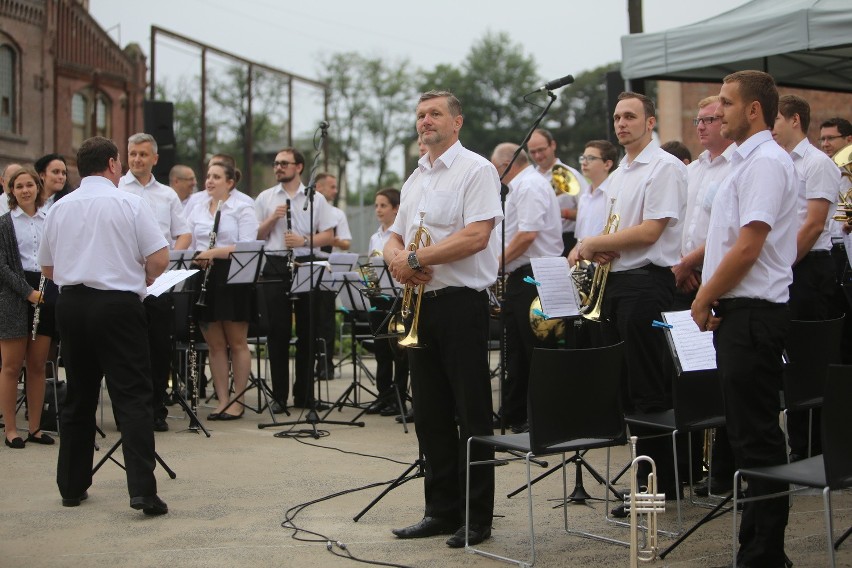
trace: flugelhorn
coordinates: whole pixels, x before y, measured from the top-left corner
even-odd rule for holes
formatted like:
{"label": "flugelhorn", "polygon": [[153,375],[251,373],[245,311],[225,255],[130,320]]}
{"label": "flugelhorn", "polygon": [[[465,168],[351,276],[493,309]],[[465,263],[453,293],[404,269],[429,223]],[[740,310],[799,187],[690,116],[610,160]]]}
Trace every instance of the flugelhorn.
{"label": "flugelhorn", "polygon": [[[611,263],[599,264],[595,270],[591,287],[587,297],[590,310],[581,314],[583,318],[593,321],[599,321],[601,316],[602,301],[609,272],[611,267]],[[615,198],[611,198],[611,204],[606,224],[602,233],[604,235],[613,233],[617,231],[620,219],[618,214],[613,213]]]}
{"label": "flugelhorn", "polygon": [[[838,200],[836,213],[833,217],[834,220],[847,223],[852,215],[852,188],[849,188],[845,191],[840,191]],[[840,168],[842,177],[852,179],[852,143],[837,151],[832,158],[836,165]]]}
{"label": "flugelhorn", "polygon": [[564,165],[557,163],[551,168],[551,184],[557,196],[563,194],[572,195],[578,195],[581,188],[580,182],[572,172]]}
{"label": "flugelhorn", "polygon": [[46,282],[46,277],[42,272],[40,279],[38,291],[39,297],[34,309],[33,324],[31,334],[32,340],[36,340],[37,330],[40,320],[40,313]]}
{"label": "flugelhorn", "polygon": [[[401,308],[398,314],[394,314],[389,323],[389,334],[403,336],[398,342],[399,347],[414,348],[421,348],[418,337],[418,327],[421,304],[425,284],[417,285],[417,299],[412,313],[412,306],[415,284],[405,284],[403,292]],[[431,233],[423,226],[425,212],[420,211],[420,224],[412,240],[407,249],[409,253],[418,251],[421,246],[426,247],[431,246]],[[411,325],[405,326],[409,320]]]}
{"label": "flugelhorn", "polygon": [[[638,568],[639,562],[652,562],[658,557],[657,530],[657,514],[665,512],[665,494],[656,492],[657,484],[655,461],[647,456],[636,456],[636,450],[637,436],[631,436],[630,441],[632,459],[630,472],[631,480],[630,494],[625,503],[630,515],[630,568]],[[647,486],[644,492],[639,491],[637,476],[638,465],[642,462],[648,462],[652,470],[647,479]],[[644,544],[640,549],[638,540],[639,524],[639,515],[646,516]]]}

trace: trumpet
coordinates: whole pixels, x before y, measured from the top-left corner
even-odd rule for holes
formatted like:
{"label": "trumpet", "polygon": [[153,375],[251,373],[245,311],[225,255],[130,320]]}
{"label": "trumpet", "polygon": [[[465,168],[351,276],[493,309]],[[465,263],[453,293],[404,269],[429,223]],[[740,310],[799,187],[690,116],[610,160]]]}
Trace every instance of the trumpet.
{"label": "trumpet", "polygon": [[[632,460],[631,465],[631,484],[630,495],[625,504],[630,510],[630,568],[638,568],[638,562],[652,562],[658,557],[657,528],[657,513],[665,513],[665,494],[656,492],[657,483],[656,478],[656,468],[653,459],[647,456],[636,456],[636,450],[637,436],[631,436],[630,440]],[[643,461],[649,463],[651,467],[651,472],[648,476],[646,489],[643,493],[639,491],[637,476],[638,465]],[[642,549],[639,546],[638,539],[639,525],[639,515],[646,515],[645,529],[646,533]]]}
{"label": "trumpet", "polygon": [[576,177],[566,166],[556,163],[551,170],[551,185],[557,196],[564,194],[575,196],[579,194],[581,187],[579,181]]}
{"label": "trumpet", "polygon": [[[587,296],[587,305],[591,310],[582,314],[583,318],[593,321],[599,321],[601,316],[602,302],[607,279],[611,266],[610,262],[596,266],[590,290]],[[611,198],[611,204],[606,224],[602,233],[604,235],[613,233],[617,231],[620,219],[619,215],[613,213],[615,198]]]}
{"label": "trumpet", "polygon": [[[422,347],[418,338],[418,327],[421,304],[425,284],[417,285],[417,297],[413,312],[411,308],[412,306],[415,284],[406,284],[403,291],[402,304],[399,313],[393,315],[388,325],[390,334],[404,336],[398,343],[399,347],[416,348]],[[420,224],[412,240],[407,249],[409,253],[418,251],[421,246],[426,247],[431,246],[431,235],[423,224],[425,212],[420,211]],[[406,330],[406,324],[410,319],[410,326]]]}
{"label": "trumpet", "polygon": [[[208,259],[202,282],[201,291],[198,301],[196,302],[196,306],[201,307],[206,307],[206,294],[209,277],[212,266],[212,260]],[[223,201],[218,201],[215,213],[213,226],[210,235],[208,250],[213,249],[215,246],[217,238],[217,233],[221,217],[221,208]]]}
{"label": "trumpet", "polygon": [[33,323],[31,333],[32,340],[36,340],[37,330],[40,320],[41,303],[43,302],[43,298],[46,282],[46,277],[43,273],[40,278],[39,286],[38,290],[39,296],[38,302],[35,306],[34,310]]}

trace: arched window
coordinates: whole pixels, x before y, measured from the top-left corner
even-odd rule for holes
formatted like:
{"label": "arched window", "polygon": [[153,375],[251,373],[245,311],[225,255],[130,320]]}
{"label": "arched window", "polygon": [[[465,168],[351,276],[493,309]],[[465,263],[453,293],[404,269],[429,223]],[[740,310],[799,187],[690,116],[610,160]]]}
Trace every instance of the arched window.
{"label": "arched window", "polygon": [[109,138],[111,134],[111,101],[102,93],[93,93],[92,89],[88,88],[77,92],[72,96],[71,103],[72,142],[73,148],[79,148],[84,140],[94,135],[103,136]]}
{"label": "arched window", "polygon": [[0,45],[0,131],[9,132],[15,132],[17,125],[17,119],[16,112],[17,108],[16,93],[17,87],[16,52],[8,45]]}

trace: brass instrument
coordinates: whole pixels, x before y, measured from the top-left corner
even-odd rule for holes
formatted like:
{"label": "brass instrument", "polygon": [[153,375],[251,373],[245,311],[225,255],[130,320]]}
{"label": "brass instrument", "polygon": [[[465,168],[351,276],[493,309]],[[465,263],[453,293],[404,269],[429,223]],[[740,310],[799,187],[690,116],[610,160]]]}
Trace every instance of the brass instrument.
{"label": "brass instrument", "polygon": [[[630,494],[625,503],[630,515],[630,568],[638,568],[639,562],[653,562],[658,556],[659,550],[657,540],[657,514],[665,512],[665,494],[656,492],[657,485],[656,468],[653,459],[647,456],[636,456],[636,450],[637,436],[631,436],[630,440],[632,461],[631,466],[631,483]],[[651,472],[648,476],[646,489],[643,493],[639,491],[637,476],[638,464],[643,461],[649,463],[651,467]],[[644,544],[641,550],[638,543],[639,521],[639,515],[646,515]]]}
{"label": "brass instrument", "polygon": [[502,305],[505,291],[507,275],[501,273],[493,284],[488,287],[489,307],[489,315],[495,319],[499,318],[502,312]]}
{"label": "brass instrument", "polygon": [[[839,194],[836,213],[832,219],[842,222],[849,222],[850,217],[852,217],[852,186],[845,191],[841,191]],[[841,176],[852,180],[852,143],[838,150],[832,158],[835,163],[841,170]]]}
{"label": "brass instrument", "polygon": [[[394,314],[389,323],[389,333],[394,335],[405,336],[397,342],[400,347],[413,348],[423,347],[419,344],[417,331],[423,293],[425,288],[425,284],[417,285],[417,298],[412,317],[411,305],[414,299],[414,284],[405,284],[403,292],[401,309],[398,314]],[[420,224],[412,240],[407,249],[409,253],[418,251],[421,246],[426,247],[431,246],[431,235],[423,224],[425,212],[420,211]],[[406,330],[406,324],[410,319],[410,326]]]}
{"label": "brass instrument", "polygon": [[41,304],[43,301],[44,292],[46,283],[46,275],[41,274],[38,291],[39,295],[38,303],[35,305],[32,329],[31,334],[32,340],[36,340],[37,330],[40,320],[40,316]]}
{"label": "brass instrument", "polygon": [[[599,321],[601,316],[601,309],[606,283],[611,266],[611,262],[597,266],[588,296],[588,305],[592,310],[581,314],[583,318],[593,321]],[[619,215],[613,213],[615,198],[611,198],[611,204],[606,224],[602,233],[604,235],[613,233],[617,231],[620,219]]]}
{"label": "brass instrument", "polygon": [[565,320],[559,317],[551,318],[546,317],[541,311],[542,306],[539,296],[536,296],[530,305],[529,316],[530,325],[534,336],[542,342],[552,343],[564,337],[565,333]]}
{"label": "brass instrument", "polygon": [[[206,295],[208,282],[213,262],[212,259],[208,259],[206,265],[202,282],[201,292],[195,306],[202,307],[206,307]],[[214,219],[213,227],[210,233],[210,237],[208,245],[208,250],[214,249],[216,242],[218,229],[221,217],[221,208],[223,201],[219,200],[217,203]]]}
{"label": "brass instrument", "polygon": [[552,173],[551,184],[557,196],[559,195],[566,194],[574,196],[579,194],[581,187],[579,180],[576,177],[566,166],[557,163],[552,167],[551,172]]}
{"label": "brass instrument", "polygon": [[360,276],[365,285],[365,294],[369,297],[376,297],[381,295],[381,287],[379,281],[379,277],[373,265],[369,263],[360,266],[358,270]]}
{"label": "brass instrument", "polygon": [[587,260],[578,260],[576,264],[571,268],[570,273],[579,297],[581,309],[590,305],[590,294],[595,275],[596,267],[593,263]]}

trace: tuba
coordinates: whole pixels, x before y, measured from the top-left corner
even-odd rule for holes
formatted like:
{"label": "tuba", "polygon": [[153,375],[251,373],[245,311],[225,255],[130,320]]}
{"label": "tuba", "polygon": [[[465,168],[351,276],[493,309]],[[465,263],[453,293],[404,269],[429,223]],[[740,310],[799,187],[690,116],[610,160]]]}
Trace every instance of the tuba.
{"label": "tuba", "polygon": [[[398,342],[399,347],[416,348],[423,347],[419,344],[417,331],[422,298],[425,286],[421,284],[417,286],[417,296],[413,311],[412,307],[415,284],[405,284],[403,292],[401,310],[392,317],[388,325],[390,335],[404,336]],[[423,224],[425,212],[420,211],[420,224],[412,240],[407,249],[408,252],[416,252],[421,246],[426,247],[431,245],[431,235]]]}
{"label": "tuba", "polygon": [[576,177],[566,166],[557,163],[552,167],[551,172],[552,176],[551,180],[551,184],[557,196],[564,194],[574,196],[579,194],[581,187],[579,181]]}
{"label": "tuba", "polygon": [[[840,168],[842,177],[848,178],[852,181],[852,143],[838,150],[832,158],[836,165]],[[844,191],[840,191],[837,206],[837,210],[833,219],[840,222],[848,222],[852,214],[852,187]]]}
{"label": "tuba", "polygon": [[[586,305],[590,310],[581,314],[583,318],[593,321],[599,321],[601,316],[601,310],[603,297],[607,279],[611,266],[611,262],[603,265],[598,265],[595,269],[590,289],[587,295],[587,301]],[[615,198],[611,198],[611,204],[609,213],[606,224],[602,233],[604,235],[613,233],[617,231],[620,219],[619,215],[613,213]]]}

